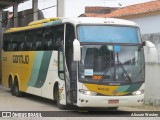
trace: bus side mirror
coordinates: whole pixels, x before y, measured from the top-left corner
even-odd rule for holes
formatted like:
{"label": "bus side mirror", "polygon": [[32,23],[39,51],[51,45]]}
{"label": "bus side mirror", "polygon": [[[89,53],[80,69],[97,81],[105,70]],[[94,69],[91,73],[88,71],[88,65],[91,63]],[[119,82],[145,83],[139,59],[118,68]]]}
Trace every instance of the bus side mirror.
{"label": "bus side mirror", "polygon": [[81,56],[80,43],[76,38],[73,42],[73,60],[76,61],[80,61],[81,60]]}
{"label": "bus side mirror", "polygon": [[144,46],[145,59],[145,62],[150,63],[157,63],[158,59],[158,54],[157,49],[155,45],[154,43],[153,45],[153,43],[149,41],[146,41],[141,44]]}
{"label": "bus side mirror", "polygon": [[143,43],[142,41],[142,46],[145,46],[149,48],[155,48],[155,46],[152,42],[148,41],[144,41]]}

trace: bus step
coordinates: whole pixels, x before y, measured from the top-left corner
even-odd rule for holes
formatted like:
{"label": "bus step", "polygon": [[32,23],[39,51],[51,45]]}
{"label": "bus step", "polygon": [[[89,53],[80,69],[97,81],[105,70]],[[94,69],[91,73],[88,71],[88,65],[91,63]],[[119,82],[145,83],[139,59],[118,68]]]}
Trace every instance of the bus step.
{"label": "bus step", "polygon": [[71,92],[71,100],[72,104],[77,102],[77,91],[74,89],[73,89],[69,92]]}
{"label": "bus step", "polygon": [[77,103],[77,100],[73,100],[72,103]]}
{"label": "bus step", "polygon": [[73,81],[70,82],[72,83],[76,83],[78,81],[75,80]]}
{"label": "bus step", "polygon": [[76,91],[78,89],[70,89],[70,91]]}

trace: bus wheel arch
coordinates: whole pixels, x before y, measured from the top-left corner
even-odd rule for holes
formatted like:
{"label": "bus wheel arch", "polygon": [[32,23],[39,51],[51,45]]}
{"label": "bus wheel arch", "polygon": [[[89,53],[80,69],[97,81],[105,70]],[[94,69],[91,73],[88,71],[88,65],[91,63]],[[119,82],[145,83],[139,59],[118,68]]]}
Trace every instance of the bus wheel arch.
{"label": "bus wheel arch", "polygon": [[58,108],[63,110],[67,108],[67,106],[66,105],[62,105],[60,104],[59,95],[59,91],[58,82],[56,81],[54,85],[54,94],[53,92],[54,96],[54,100],[55,100],[58,107]]}
{"label": "bus wheel arch", "polygon": [[53,98],[56,102],[56,91],[58,88],[57,89],[58,85],[58,82],[56,81],[53,88]]}

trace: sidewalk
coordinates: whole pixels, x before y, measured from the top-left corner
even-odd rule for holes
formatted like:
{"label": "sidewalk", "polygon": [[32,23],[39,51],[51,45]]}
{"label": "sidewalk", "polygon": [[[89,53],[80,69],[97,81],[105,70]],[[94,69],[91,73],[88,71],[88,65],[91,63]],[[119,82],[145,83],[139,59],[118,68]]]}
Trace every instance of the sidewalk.
{"label": "sidewalk", "polygon": [[156,106],[146,105],[141,105],[143,106],[133,107],[120,107],[120,110],[124,110],[133,111],[160,111],[160,106]]}

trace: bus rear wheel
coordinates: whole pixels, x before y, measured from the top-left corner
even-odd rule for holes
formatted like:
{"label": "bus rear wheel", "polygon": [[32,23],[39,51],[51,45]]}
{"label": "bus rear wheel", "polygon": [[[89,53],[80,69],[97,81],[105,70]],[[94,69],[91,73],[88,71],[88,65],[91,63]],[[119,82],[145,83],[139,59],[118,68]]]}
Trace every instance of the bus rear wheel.
{"label": "bus rear wheel", "polygon": [[14,87],[13,83],[12,82],[12,77],[10,75],[8,81],[8,86],[10,89],[11,94],[14,96],[15,96]]}
{"label": "bus rear wheel", "polygon": [[14,97],[15,95],[15,89],[13,84],[10,89],[11,91],[11,93]]}
{"label": "bus rear wheel", "polygon": [[56,86],[54,96],[55,94],[56,105],[57,103],[58,108],[63,110],[67,108],[66,107],[65,105],[61,105],[60,103],[59,90],[58,86]]}
{"label": "bus rear wheel", "polygon": [[13,86],[14,90],[15,96],[19,97],[23,96],[24,93],[19,90],[19,86],[17,76],[14,81],[14,88]]}
{"label": "bus rear wheel", "polygon": [[12,83],[12,78],[13,77],[9,76],[8,81],[8,86],[10,89],[11,91]]}

